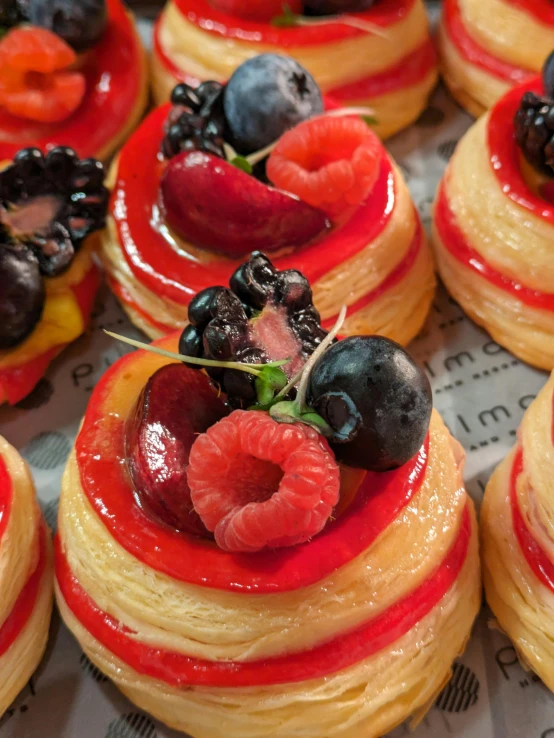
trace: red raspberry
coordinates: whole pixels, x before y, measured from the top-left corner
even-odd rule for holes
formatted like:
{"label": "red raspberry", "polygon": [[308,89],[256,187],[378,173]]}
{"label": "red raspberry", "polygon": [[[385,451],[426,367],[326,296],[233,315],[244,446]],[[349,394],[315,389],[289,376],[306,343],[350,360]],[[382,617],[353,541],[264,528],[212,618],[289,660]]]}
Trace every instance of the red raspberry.
{"label": "red raspberry", "polygon": [[298,196],[303,201],[322,210],[332,217],[364,201],[372,190],[378,177],[382,153],[382,144],[378,138],[359,117],[349,115],[336,117],[321,117],[306,121],[284,134],[269,157],[267,164],[267,176],[276,187]]}
{"label": "red raspberry", "polygon": [[268,547],[274,548],[294,545],[304,542],[322,530],[339,498],[340,479],[339,468],[326,440],[309,426],[278,423],[264,412],[237,410],[211,427],[197,438],[190,451],[188,479],[193,505],[208,529],[214,532],[217,544],[224,550],[236,552],[253,552]]}

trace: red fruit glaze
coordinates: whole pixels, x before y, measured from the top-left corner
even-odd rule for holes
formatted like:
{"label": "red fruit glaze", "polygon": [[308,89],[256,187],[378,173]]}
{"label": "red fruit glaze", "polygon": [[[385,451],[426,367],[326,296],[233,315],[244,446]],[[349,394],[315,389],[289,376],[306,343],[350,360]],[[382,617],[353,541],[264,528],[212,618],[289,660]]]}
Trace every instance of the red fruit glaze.
{"label": "red fruit glaze", "polygon": [[209,530],[214,531],[217,544],[225,551],[255,552],[265,548],[295,546],[308,540],[323,529],[339,499],[340,477],[338,466],[326,440],[309,426],[279,423],[263,412],[237,410],[197,437],[192,447],[187,475],[194,507]]}
{"label": "red fruit glaze", "polygon": [[12,504],[13,494],[13,487],[11,478],[6,463],[0,454],[0,546],[1,544],[3,535],[7,526]]}
{"label": "red fruit glaze", "polygon": [[[137,130],[121,151],[117,175],[110,206],[125,257],[136,279],[156,294],[186,306],[198,291],[215,284],[227,284],[232,274],[240,264],[241,260],[218,259],[197,254],[189,255],[176,245],[156,216],[160,175],[157,158],[163,136],[163,128],[170,106],[166,105],[154,111]],[[381,233],[391,218],[396,198],[394,175],[389,159],[383,147],[379,176],[370,198],[358,208],[348,221],[328,233],[325,237],[290,254],[283,254],[271,259],[278,270],[298,268],[312,284],[345,261],[355,256]]]}
{"label": "red fruit glaze", "polygon": [[[50,363],[67,344],[53,347],[25,364],[11,366],[3,369],[0,366],[0,404],[5,401],[13,405],[20,401],[29,394],[44,375]],[[100,281],[98,270],[94,265],[80,283],[75,285],[70,288],[74,294],[82,313],[85,323],[88,321],[94,302],[95,297]]]}
{"label": "red fruit glaze", "polygon": [[289,194],[270,187],[221,159],[202,152],[183,152],[170,160],[162,176],[161,183],[162,208],[168,225],[193,245],[234,258],[245,256],[255,250],[271,251],[285,247],[296,247],[311,241],[327,229],[328,224],[324,214]]}
{"label": "red fruit glaze", "polygon": [[80,71],[86,79],[86,90],[84,98],[78,109],[64,123],[30,123],[0,107],[0,160],[12,159],[21,147],[36,146],[44,150],[57,145],[69,146],[76,150],[80,157],[94,156],[119,133],[128,120],[141,94],[143,59],[143,53],[131,19],[120,0],[107,0],[109,18],[107,27],[99,42],[83,57]]}
{"label": "red fruit glaze", "polygon": [[187,478],[187,468],[190,450],[197,436],[222,418],[227,412],[223,400],[219,398],[207,377],[202,373],[180,364],[170,364],[159,369],[148,381],[138,401],[135,414],[130,420],[127,438],[127,457],[138,500],[145,510],[172,528],[206,536],[208,532],[192,506]]}
{"label": "red fruit glaze", "polygon": [[303,5],[302,0],[210,0],[211,5],[217,10],[240,18],[260,22],[269,22],[274,18],[283,15],[286,6],[290,12],[297,14],[302,13]]}
{"label": "red fruit glaze", "polygon": [[535,74],[532,70],[519,67],[504,61],[490,53],[476,42],[470,35],[464,25],[459,6],[458,0],[445,0],[443,4],[443,21],[446,32],[457,51],[466,61],[495,77],[513,84],[517,84],[522,82]]}
{"label": "red fruit glaze", "polygon": [[37,601],[46,565],[47,555],[47,539],[48,533],[45,525],[41,523],[37,531],[39,554],[38,562],[36,568],[25,584],[11,612],[0,628],[0,658],[4,655],[20,634],[31,616]]}
{"label": "red fruit glaze", "polygon": [[[330,17],[329,22],[310,26],[279,28],[270,24],[243,19],[216,9],[210,0],[175,0],[176,6],[189,22],[194,24],[206,32],[232,39],[280,47],[286,49],[300,46],[321,45],[359,36],[368,32],[338,22]],[[412,10],[416,0],[388,0],[376,3],[371,9],[354,15],[382,27],[386,28],[403,20]]]}
{"label": "red fruit glaze", "polygon": [[175,687],[199,686],[235,688],[299,682],[328,676],[359,662],[388,647],[408,632],[437,605],[455,583],[466,560],[473,524],[467,505],[462,514],[459,533],[451,548],[439,566],[428,579],[406,597],[392,605],[371,620],[354,630],[307,651],[257,661],[243,662],[205,661],[153,647],[139,641],[133,632],[107,613],[103,612],[82,588],[70,569],[58,536],[55,547],[57,581],[66,604],[88,632],[115,655],[136,671]]}
{"label": "red fruit glaze", "polygon": [[267,163],[267,177],[279,188],[292,193],[311,205],[320,208],[332,217],[363,203],[375,185],[380,169],[382,144],[378,138],[358,116],[342,116],[338,117],[321,117],[306,121],[284,134],[271,154]]}
{"label": "red fruit glaze", "polygon": [[[93,391],[76,445],[77,462],[84,494],[112,537],[128,552],[146,565],[175,579],[192,584],[225,590],[265,593],[289,591],[315,583],[347,563],[367,548],[400,513],[420,488],[426,470],[428,439],[417,456],[400,469],[384,473],[367,473],[353,502],[344,514],[330,524],[308,545],[253,554],[228,554],[208,541],[170,530],[154,522],[138,506],[124,460],[127,416],[113,410],[116,398],[128,392],[129,377],[140,377],[146,371],[145,381],[152,371],[168,362],[139,350],[122,358],[105,373]],[[175,351],[180,337],[178,332],[156,343],[164,348]]]}

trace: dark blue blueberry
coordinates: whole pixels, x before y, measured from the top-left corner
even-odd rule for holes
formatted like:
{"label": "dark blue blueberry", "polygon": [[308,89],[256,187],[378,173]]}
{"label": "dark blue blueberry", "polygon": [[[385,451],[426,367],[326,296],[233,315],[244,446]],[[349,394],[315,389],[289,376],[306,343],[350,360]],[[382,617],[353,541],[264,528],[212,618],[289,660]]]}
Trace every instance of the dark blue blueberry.
{"label": "dark blue blueberry", "polygon": [[57,34],[78,52],[82,52],[92,47],[98,42],[106,27],[108,17],[107,12],[106,0],[19,0],[19,4],[23,14],[30,23],[47,29]]}
{"label": "dark blue blueberry", "polygon": [[291,58],[272,53],[267,53],[256,56],[242,64],[232,75],[224,91],[223,104],[229,140],[238,152],[245,155],[262,149],[277,140],[285,132],[299,123],[324,111],[321,93],[313,77],[297,62]]}

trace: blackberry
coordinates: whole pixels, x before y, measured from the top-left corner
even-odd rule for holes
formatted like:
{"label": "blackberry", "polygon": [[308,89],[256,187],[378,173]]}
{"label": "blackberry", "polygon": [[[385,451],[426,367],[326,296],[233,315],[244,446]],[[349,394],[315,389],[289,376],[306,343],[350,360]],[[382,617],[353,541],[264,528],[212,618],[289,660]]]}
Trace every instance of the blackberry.
{"label": "blackberry", "polygon": [[15,245],[26,245],[35,254],[41,273],[47,276],[56,276],[65,270],[86,237],[104,226],[109,194],[104,184],[104,169],[102,164],[94,159],[79,160],[75,152],[67,147],[54,147],[45,156],[38,148],[26,148],[18,152],[12,164],[0,173],[0,242]]}
{"label": "blackberry", "polygon": [[0,29],[8,29],[18,25],[27,19],[18,0],[0,0]]}
{"label": "blackberry", "polygon": [[514,119],[515,134],[516,140],[526,159],[538,170],[550,176],[554,176],[554,51],[545,62],[542,73],[545,92],[545,96],[540,96],[532,92],[526,92],[521,99],[520,105]]}
{"label": "blackberry", "polygon": [[45,300],[45,291],[44,282],[40,274],[38,261],[30,249],[24,246],[0,243],[0,350],[12,348],[21,343],[31,332],[41,317]]}
{"label": "blackberry", "polygon": [[[290,378],[295,375],[327,334],[320,324],[319,314],[313,305],[311,288],[306,278],[296,270],[278,271],[266,256],[257,252],[231,276],[230,287],[211,287],[197,294],[189,305],[189,324],[183,332],[179,344],[179,352],[185,355],[225,361],[237,361],[254,364],[261,364],[284,358],[292,359],[283,368]],[[216,368],[207,370],[211,377],[220,384],[232,407],[247,407],[255,402],[256,396],[253,376],[237,370]]]}
{"label": "blackberry", "polygon": [[224,147],[224,133],[225,125],[222,99],[223,85],[214,81],[207,81],[200,84],[196,89],[184,83],[177,85],[174,89],[171,96],[172,108],[167,119],[165,134],[162,143],[162,152],[165,158],[170,158],[184,151],[200,150],[221,158],[225,158]]}

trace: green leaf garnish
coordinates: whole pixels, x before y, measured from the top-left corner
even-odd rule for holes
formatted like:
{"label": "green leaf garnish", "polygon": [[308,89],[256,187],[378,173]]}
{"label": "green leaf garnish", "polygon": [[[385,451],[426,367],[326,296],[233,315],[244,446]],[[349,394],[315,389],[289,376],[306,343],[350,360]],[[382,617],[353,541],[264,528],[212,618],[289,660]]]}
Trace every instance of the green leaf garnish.
{"label": "green leaf garnish", "polygon": [[289,5],[283,5],[283,11],[282,15],[272,18],[271,23],[274,27],[278,27],[282,28],[293,27],[299,25],[298,21],[302,17],[292,12]]}
{"label": "green leaf garnish", "polygon": [[376,117],[368,115],[363,115],[365,116],[361,116],[368,126],[374,126],[378,124],[378,120]]}
{"label": "green leaf garnish", "polygon": [[253,168],[247,158],[238,155],[231,159],[229,163],[236,168],[244,172],[250,176],[253,172]]}

